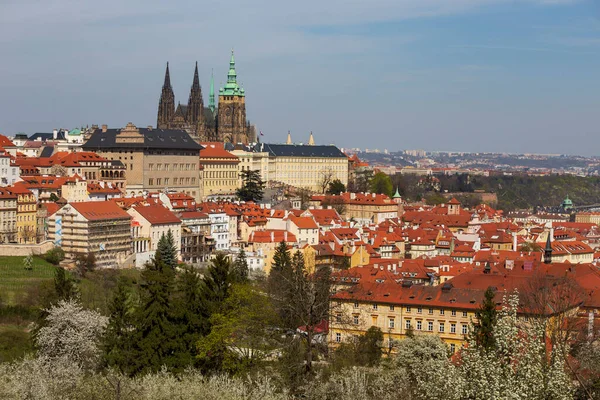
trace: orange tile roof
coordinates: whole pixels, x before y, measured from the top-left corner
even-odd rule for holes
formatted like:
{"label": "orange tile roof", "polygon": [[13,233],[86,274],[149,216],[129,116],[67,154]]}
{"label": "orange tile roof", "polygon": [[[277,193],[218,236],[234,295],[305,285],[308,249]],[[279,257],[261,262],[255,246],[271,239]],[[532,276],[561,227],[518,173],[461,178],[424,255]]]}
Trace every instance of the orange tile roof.
{"label": "orange tile roof", "polygon": [[90,201],[88,202],[79,202],[69,203],[73,208],[83,215],[86,219],[94,221],[102,220],[125,219],[131,219],[130,215],[113,202]]}
{"label": "orange tile roof", "polygon": [[270,230],[258,231],[253,231],[250,235],[249,242],[260,243],[278,243],[284,240],[289,243],[293,242],[297,242],[296,236],[290,232],[284,230],[268,229]]}
{"label": "orange tile roof", "polygon": [[157,205],[139,206],[134,206],[134,209],[145,219],[153,225],[176,224],[181,223],[181,221],[175,214],[165,207],[161,205]]}
{"label": "orange tile roof", "polygon": [[297,217],[293,215],[289,217],[289,220],[293,222],[299,229],[318,229],[318,226],[312,217]]}
{"label": "orange tile roof", "polygon": [[[205,143],[200,143],[204,148],[200,150],[200,157],[201,161],[210,161],[210,159],[218,159],[222,162],[239,162],[239,158],[233,154],[229,152],[224,149],[223,143],[217,142],[203,142]],[[225,159],[227,160],[220,160]]]}

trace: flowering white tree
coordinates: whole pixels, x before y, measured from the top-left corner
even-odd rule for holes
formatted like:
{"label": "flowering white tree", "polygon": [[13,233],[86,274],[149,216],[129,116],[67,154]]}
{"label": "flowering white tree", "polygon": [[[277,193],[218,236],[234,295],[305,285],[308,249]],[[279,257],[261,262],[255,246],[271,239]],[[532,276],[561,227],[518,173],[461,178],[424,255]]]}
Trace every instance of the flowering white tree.
{"label": "flowering white tree", "polygon": [[565,362],[563,355],[567,352],[557,347],[547,352],[545,336],[546,322],[544,318],[535,318],[527,322],[517,319],[517,308],[520,300],[516,292],[504,298],[504,304],[493,333],[496,347],[488,350],[478,347],[472,339],[464,350],[463,348],[461,369],[464,375],[465,391],[463,397],[470,399],[553,399],[560,400],[573,398],[573,387],[571,379],[565,370]]}
{"label": "flowering white tree", "polygon": [[38,356],[51,362],[61,360],[66,360],[71,363],[86,369],[95,367],[99,360],[101,353],[99,346],[99,341],[108,322],[108,318],[103,316],[96,311],[83,309],[77,300],[61,301],[47,310],[46,326],[40,328],[36,338],[36,342],[38,349]]}

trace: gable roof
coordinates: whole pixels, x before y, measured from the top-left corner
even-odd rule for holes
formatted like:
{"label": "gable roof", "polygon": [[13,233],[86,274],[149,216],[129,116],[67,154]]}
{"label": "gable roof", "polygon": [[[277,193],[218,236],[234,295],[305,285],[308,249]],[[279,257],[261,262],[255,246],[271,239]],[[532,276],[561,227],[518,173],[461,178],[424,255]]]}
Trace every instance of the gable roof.
{"label": "gable roof", "polygon": [[119,219],[131,219],[130,215],[113,202],[105,202],[90,201],[86,202],[76,202],[68,204],[80,213],[87,219],[93,221]]}
{"label": "gable roof", "polygon": [[181,223],[181,221],[175,214],[165,207],[161,205],[155,204],[156,205],[140,206],[134,206],[134,209],[145,219],[153,225],[170,224],[174,224]]}

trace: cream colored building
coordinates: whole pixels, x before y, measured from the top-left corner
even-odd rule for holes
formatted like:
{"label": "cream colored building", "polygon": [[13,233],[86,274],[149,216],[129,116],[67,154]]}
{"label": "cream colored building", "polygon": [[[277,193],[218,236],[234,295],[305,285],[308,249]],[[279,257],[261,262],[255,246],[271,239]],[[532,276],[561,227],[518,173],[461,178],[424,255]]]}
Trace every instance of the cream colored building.
{"label": "cream colored building", "polygon": [[230,143],[226,143],[226,148],[230,153],[238,157],[239,161],[238,168],[238,174],[240,174],[239,186],[241,187],[242,183],[241,176],[241,171],[253,171],[258,170],[263,181],[268,182],[270,178],[270,170],[271,166],[268,152],[255,151],[251,148],[241,144],[234,145]]}
{"label": "cream colored building", "polygon": [[225,150],[223,143],[209,142],[200,144],[204,147],[200,152],[200,164],[203,170],[203,197],[228,196],[233,196],[241,183],[239,176],[239,158],[231,153]]}
{"label": "cream colored building", "polygon": [[87,186],[87,182],[84,180],[80,180],[76,179],[74,180],[67,180],[61,187],[61,196],[70,203],[75,202],[81,202],[90,200],[88,193]]}
{"label": "cream colored building", "polygon": [[17,194],[11,192],[9,188],[0,187],[0,243],[6,243],[15,242],[17,238]]}
{"label": "cream colored building", "polygon": [[157,249],[158,242],[163,235],[167,235],[169,230],[171,231],[177,248],[177,255],[179,259],[181,244],[181,221],[172,211],[161,205],[155,204],[155,205],[131,207],[127,212],[132,217],[135,222],[139,223],[139,237],[145,237],[150,239],[148,251],[153,254]]}
{"label": "cream colored building", "polygon": [[119,160],[125,165],[127,182],[126,195],[142,195],[144,191],[161,191],[167,189],[186,193],[199,201],[202,195],[201,191],[200,172],[198,155],[201,148],[184,130],[168,130],[148,128],[138,128],[130,122],[124,129],[108,129],[104,126],[94,131],[89,139],[82,147],[87,151],[94,151],[109,160]]}
{"label": "cream colored building", "polygon": [[94,253],[96,260],[96,266],[100,268],[117,268],[123,265],[131,253],[131,217],[114,202],[90,202],[69,203],[48,218],[48,227],[49,239],[53,241],[55,245],[62,248],[68,258],[73,259],[80,253],[85,254]]}

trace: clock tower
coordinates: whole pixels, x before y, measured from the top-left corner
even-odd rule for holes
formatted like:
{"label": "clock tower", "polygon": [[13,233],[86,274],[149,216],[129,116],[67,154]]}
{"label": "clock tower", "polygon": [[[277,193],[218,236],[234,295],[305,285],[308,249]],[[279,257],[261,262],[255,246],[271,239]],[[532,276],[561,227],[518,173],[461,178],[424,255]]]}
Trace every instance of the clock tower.
{"label": "clock tower", "polygon": [[248,144],[252,139],[247,136],[248,129],[246,119],[245,94],[244,89],[239,87],[236,75],[234,54],[232,49],[228,75],[227,76],[227,82],[224,87],[219,89],[218,116],[218,133],[220,141],[227,142]]}

